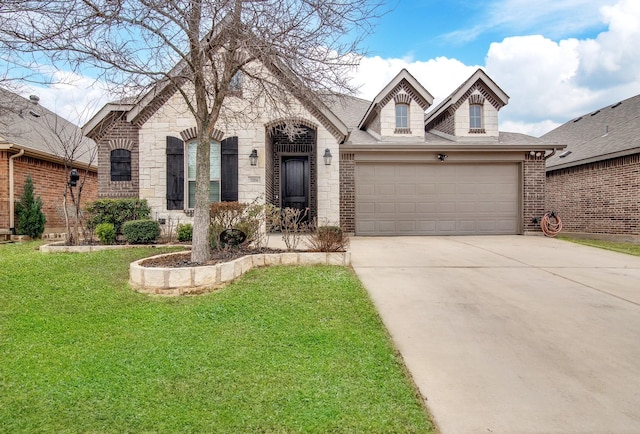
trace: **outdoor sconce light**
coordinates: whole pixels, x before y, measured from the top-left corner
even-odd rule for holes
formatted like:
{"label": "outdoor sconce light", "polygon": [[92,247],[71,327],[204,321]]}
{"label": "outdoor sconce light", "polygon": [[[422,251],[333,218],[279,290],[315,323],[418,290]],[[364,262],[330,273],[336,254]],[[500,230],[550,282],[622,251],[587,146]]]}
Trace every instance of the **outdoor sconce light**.
{"label": "outdoor sconce light", "polygon": [[256,149],[253,149],[249,157],[251,166],[256,166],[258,161],[258,154]]}
{"label": "outdoor sconce light", "polygon": [[74,187],[77,185],[77,181],[78,181],[80,177],[77,170],[75,169],[71,169],[69,177],[69,185],[70,187]]}
{"label": "outdoor sconce light", "polygon": [[437,159],[441,161],[441,162],[445,162],[443,161],[449,156],[445,154],[437,154]]}
{"label": "outdoor sconce light", "polygon": [[328,147],[327,149],[326,147],[323,157],[325,165],[331,165],[332,159],[332,155]]}

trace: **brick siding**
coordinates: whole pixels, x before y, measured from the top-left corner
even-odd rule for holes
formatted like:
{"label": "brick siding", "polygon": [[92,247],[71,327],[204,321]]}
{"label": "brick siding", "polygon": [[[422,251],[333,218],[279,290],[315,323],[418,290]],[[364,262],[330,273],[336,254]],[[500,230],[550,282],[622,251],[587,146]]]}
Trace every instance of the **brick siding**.
{"label": "brick siding", "polygon": [[563,230],[567,232],[606,234],[640,235],[640,154],[636,154],[548,172],[546,186],[546,209],[557,211],[563,223]]}
{"label": "brick siding", "polygon": [[[43,199],[43,211],[47,219],[45,232],[65,232],[65,225],[62,204],[62,196],[68,179],[62,164],[25,156],[14,159],[14,198],[16,202],[20,200],[27,176],[30,175],[34,184],[34,193]],[[0,229],[9,229],[9,206],[8,153],[0,152]],[[97,199],[97,176],[95,172],[88,172],[82,195],[82,204]],[[79,172],[82,180],[86,171],[81,169]]]}
{"label": "brick siding", "polygon": [[541,218],[545,212],[545,161],[543,156],[539,157],[533,156],[527,153],[523,165],[523,232],[528,233],[541,231],[539,223],[533,221],[534,218]]}
{"label": "brick siding", "polygon": [[355,233],[355,162],[353,154],[344,153],[340,155],[340,172],[339,176],[340,182],[340,225],[343,231],[347,233]]}
{"label": "brick siding", "polygon": [[[109,129],[103,133],[100,137],[95,137],[98,147],[98,195],[102,198],[115,198],[138,197],[139,191],[139,150],[138,127],[128,122],[121,118],[114,120]],[[111,165],[110,156],[111,150],[120,147],[131,151],[131,181],[111,181]]]}

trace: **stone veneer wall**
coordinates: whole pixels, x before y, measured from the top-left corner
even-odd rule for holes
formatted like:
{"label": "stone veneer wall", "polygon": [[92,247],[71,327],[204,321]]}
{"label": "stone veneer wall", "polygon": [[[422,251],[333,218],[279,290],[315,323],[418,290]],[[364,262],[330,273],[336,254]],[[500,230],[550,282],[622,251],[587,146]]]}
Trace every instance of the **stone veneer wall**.
{"label": "stone veneer wall", "polygon": [[640,235],[640,154],[626,156],[558,170],[549,171],[546,176],[546,208],[557,212],[563,223],[564,231],[582,233]]}
{"label": "stone veneer wall", "polygon": [[[19,201],[24,189],[24,184],[28,175],[32,178],[34,185],[34,193],[43,199],[43,211],[47,219],[45,233],[66,231],[62,203],[62,196],[68,179],[64,169],[64,165],[27,156],[22,156],[14,160],[14,201]],[[0,229],[9,229],[9,194],[8,161],[9,153],[0,151]],[[87,175],[82,194],[82,204],[97,198],[97,173],[89,171]],[[86,171],[80,168],[79,172],[82,180]]]}
{"label": "stone veneer wall", "polygon": [[540,218],[545,214],[545,161],[543,156],[537,157],[527,153],[523,165],[523,228],[524,233],[541,232],[540,225],[532,221],[533,218]]}

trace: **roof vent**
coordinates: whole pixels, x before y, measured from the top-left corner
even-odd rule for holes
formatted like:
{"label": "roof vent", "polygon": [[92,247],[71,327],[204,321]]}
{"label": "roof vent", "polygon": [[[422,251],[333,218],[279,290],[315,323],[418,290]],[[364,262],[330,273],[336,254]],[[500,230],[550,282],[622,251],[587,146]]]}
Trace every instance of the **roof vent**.
{"label": "roof vent", "polygon": [[565,151],[560,154],[559,155],[560,158],[564,158],[571,154],[572,152],[573,151],[567,150]]}
{"label": "roof vent", "polygon": [[41,117],[41,113],[40,115],[39,113],[35,111],[30,109],[29,112],[30,116],[31,114],[32,116],[37,118]]}
{"label": "roof vent", "polygon": [[611,108],[615,108],[621,105],[622,103],[623,102],[619,102],[611,106]]}
{"label": "roof vent", "polygon": [[600,110],[598,110],[590,114],[590,116],[594,116],[600,112]]}
{"label": "roof vent", "polygon": [[38,105],[40,98],[36,95],[30,95],[29,98],[32,104],[33,103],[34,105]]}
{"label": "roof vent", "polygon": [[578,118],[573,121],[575,123],[581,120],[583,118],[581,117]]}

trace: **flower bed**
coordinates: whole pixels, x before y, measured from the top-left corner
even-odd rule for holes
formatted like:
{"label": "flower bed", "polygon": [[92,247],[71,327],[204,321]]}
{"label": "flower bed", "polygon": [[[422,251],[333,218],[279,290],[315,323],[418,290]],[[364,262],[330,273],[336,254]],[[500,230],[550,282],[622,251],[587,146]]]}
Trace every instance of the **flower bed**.
{"label": "flower bed", "polygon": [[184,252],[177,252],[144,259],[131,263],[129,284],[137,291],[150,294],[169,295],[197,294],[207,292],[223,286],[231,282],[253,268],[274,265],[350,265],[351,259],[350,252],[295,252],[250,254],[227,262],[221,262],[213,265],[182,267],[146,267],[142,264],[148,260],[169,255],[180,255]]}

